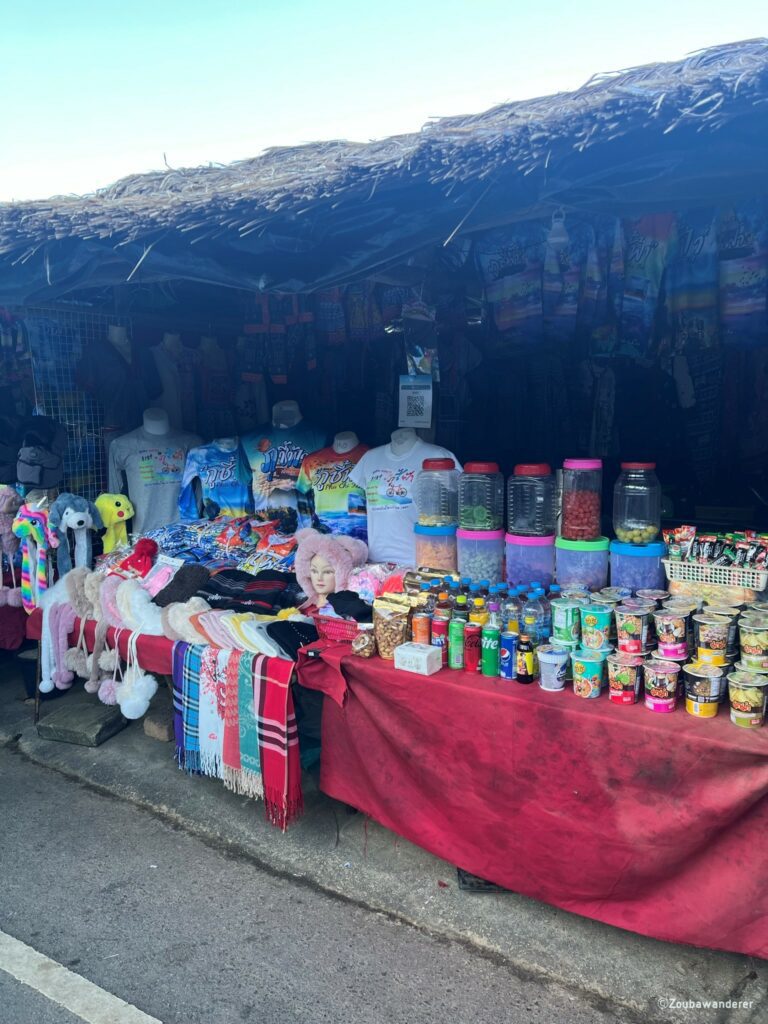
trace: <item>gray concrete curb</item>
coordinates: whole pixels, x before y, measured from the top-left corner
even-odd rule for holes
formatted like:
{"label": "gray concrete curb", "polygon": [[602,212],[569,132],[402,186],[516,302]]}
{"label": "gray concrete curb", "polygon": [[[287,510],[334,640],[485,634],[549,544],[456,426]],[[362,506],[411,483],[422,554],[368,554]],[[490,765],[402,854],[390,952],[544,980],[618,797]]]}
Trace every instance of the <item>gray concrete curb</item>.
{"label": "gray concrete curb", "polygon": [[[349,815],[343,806],[319,793],[311,776],[304,775],[306,814],[283,835],[265,822],[261,805],[230,793],[214,780],[189,777],[175,767],[171,745],[145,737],[140,723],[132,725],[97,749],[40,740],[32,723],[31,708],[16,701],[9,707],[6,686],[0,686],[0,741],[31,760],[113,798],[129,801],[232,855],[245,858],[271,872],[302,881],[329,894],[393,917],[448,940],[466,943],[487,956],[501,960],[525,977],[540,977],[578,991],[601,1006],[610,1005],[626,1019],[690,1021],[696,1019],[755,1022],[763,1019],[768,1001],[768,963],[741,956],[667,944],[594,922],[516,894],[471,894],[458,890],[455,868],[359,815]],[[659,1001],[708,1000],[754,1000],[752,1009],[728,1011],[661,1008]],[[66,700],[94,700],[83,693],[72,693]]]}

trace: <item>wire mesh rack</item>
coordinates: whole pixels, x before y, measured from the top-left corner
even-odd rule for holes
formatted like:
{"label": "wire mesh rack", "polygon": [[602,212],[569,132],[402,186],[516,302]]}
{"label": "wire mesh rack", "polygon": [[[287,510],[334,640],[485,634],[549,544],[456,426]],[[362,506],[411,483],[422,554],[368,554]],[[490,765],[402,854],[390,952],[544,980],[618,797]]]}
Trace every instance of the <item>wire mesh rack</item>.
{"label": "wire mesh rack", "polygon": [[128,319],[79,309],[64,309],[56,307],[25,307],[15,312],[23,321],[30,351],[37,412],[51,417],[65,425],[68,433],[68,445],[64,459],[64,489],[93,500],[101,492],[107,490],[107,466],[102,407],[93,397],[77,386],[76,372],[85,346],[106,337],[110,323],[131,328]]}

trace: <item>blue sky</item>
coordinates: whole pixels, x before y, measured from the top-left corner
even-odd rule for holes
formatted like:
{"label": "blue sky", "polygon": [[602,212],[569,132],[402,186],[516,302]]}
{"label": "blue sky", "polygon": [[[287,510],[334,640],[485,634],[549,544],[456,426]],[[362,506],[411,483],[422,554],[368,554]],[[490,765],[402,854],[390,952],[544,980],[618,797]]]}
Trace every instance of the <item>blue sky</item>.
{"label": "blue sky", "polygon": [[111,0],[38,0],[28,5],[5,0],[0,18],[0,86],[3,138],[0,166],[0,201],[93,190],[127,174],[162,168],[164,156],[172,167],[229,161],[254,155],[266,147],[334,137],[366,139],[418,129],[429,117],[480,111],[499,102],[579,87],[593,73],[656,60],[672,60],[705,46],[768,34],[765,0],[725,3],[720,0],[613,0],[525,0],[387,0],[383,3],[348,0],[184,0],[136,0],[118,4]]}

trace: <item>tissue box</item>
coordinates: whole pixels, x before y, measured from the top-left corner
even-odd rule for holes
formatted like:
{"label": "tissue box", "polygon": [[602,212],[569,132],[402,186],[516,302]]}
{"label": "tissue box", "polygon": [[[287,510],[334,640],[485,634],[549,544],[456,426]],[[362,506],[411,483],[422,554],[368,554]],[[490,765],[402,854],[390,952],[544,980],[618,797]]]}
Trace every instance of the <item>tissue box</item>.
{"label": "tissue box", "polygon": [[394,652],[394,668],[422,675],[431,675],[439,672],[442,667],[442,648],[437,646],[410,642],[398,646]]}

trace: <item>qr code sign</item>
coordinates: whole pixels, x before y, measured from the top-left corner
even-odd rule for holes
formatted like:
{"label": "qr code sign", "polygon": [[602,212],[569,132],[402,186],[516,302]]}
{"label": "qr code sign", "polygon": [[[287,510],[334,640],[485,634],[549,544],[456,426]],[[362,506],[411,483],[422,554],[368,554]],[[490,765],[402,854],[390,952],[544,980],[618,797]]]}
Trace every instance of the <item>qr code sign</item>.
{"label": "qr code sign", "polygon": [[415,417],[422,418],[425,414],[424,394],[407,394],[406,399],[406,413],[408,417]]}

